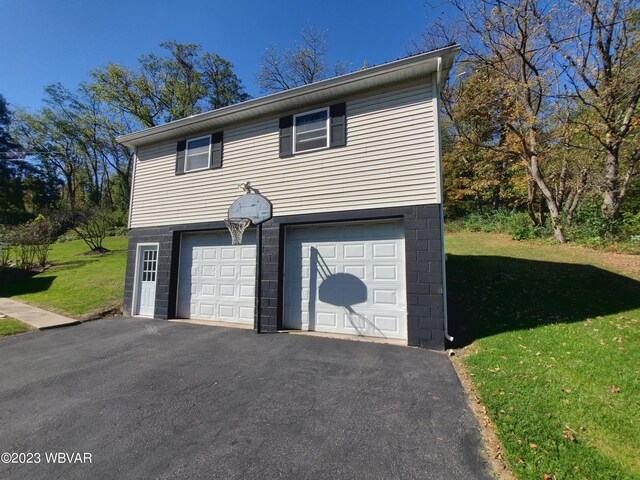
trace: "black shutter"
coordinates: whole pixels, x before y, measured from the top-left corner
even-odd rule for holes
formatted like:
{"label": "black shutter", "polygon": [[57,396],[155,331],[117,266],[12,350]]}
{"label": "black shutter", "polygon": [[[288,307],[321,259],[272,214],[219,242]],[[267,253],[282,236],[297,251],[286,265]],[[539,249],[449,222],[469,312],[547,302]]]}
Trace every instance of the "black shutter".
{"label": "black shutter", "polygon": [[335,104],[330,106],[330,148],[343,146],[346,145],[346,103]]}
{"label": "black shutter", "polygon": [[293,155],[293,115],[280,118],[279,125],[280,131],[280,135],[279,154],[280,158],[289,157]]}
{"label": "black shutter", "polygon": [[177,143],[176,166],[175,175],[181,175],[185,173],[185,160],[186,140],[182,140]]}
{"label": "black shutter", "polygon": [[211,156],[210,169],[217,169],[222,167],[223,151],[223,132],[217,132],[212,134],[211,141]]}

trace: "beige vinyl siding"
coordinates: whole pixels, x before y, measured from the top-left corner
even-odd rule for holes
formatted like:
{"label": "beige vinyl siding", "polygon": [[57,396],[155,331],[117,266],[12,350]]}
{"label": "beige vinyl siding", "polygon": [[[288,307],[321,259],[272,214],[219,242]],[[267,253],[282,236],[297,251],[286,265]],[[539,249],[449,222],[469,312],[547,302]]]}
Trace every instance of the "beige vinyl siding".
{"label": "beige vinyl siding", "polygon": [[431,80],[418,85],[347,101],[347,146],[301,153],[289,158],[279,158],[279,140],[278,117],[224,130],[224,153],[222,169],[206,170],[175,176],[176,141],[139,149],[132,197],[131,228],[139,227],[217,221],[225,218],[229,205],[241,194],[236,185],[247,180],[272,202],[275,216],[437,203],[440,197],[438,171],[436,167],[437,153],[435,115]]}

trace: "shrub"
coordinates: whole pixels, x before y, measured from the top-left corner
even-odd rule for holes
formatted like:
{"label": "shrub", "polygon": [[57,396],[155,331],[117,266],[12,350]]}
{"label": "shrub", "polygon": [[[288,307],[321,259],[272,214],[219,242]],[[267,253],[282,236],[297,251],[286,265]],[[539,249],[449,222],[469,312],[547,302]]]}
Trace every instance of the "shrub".
{"label": "shrub", "polygon": [[56,229],[54,224],[41,215],[38,215],[35,219],[19,226],[13,229],[11,237],[11,241],[16,257],[16,262],[19,268],[26,269],[30,269],[36,266],[42,267],[46,266],[50,249],[54,239],[54,233]]}
{"label": "shrub", "polygon": [[113,227],[117,220],[118,212],[114,212],[104,207],[96,207],[86,206],[77,210],[73,215],[73,229],[86,244],[88,245],[92,252],[99,253],[109,251],[101,245],[108,233]]}
{"label": "shrub", "polygon": [[11,259],[12,250],[13,246],[13,235],[11,230],[7,227],[0,225],[0,267],[8,267]]}
{"label": "shrub", "polygon": [[622,218],[622,232],[625,237],[634,241],[636,238],[640,238],[640,212],[634,214],[630,212],[624,212]]}
{"label": "shrub", "polygon": [[79,240],[80,236],[76,233],[72,231],[70,231],[61,235],[56,239],[55,243],[62,243],[70,241]]}
{"label": "shrub", "polygon": [[536,238],[537,230],[527,213],[512,213],[508,219],[508,231],[514,240],[526,240]]}
{"label": "shrub", "polygon": [[127,236],[128,234],[128,227],[124,226],[118,226],[113,228],[108,232],[108,236]]}
{"label": "shrub", "polygon": [[594,203],[587,203],[579,207],[575,213],[572,225],[569,230],[570,235],[572,239],[589,246],[600,246],[606,243],[613,241],[620,230],[621,222],[602,217],[601,211],[599,205]]}

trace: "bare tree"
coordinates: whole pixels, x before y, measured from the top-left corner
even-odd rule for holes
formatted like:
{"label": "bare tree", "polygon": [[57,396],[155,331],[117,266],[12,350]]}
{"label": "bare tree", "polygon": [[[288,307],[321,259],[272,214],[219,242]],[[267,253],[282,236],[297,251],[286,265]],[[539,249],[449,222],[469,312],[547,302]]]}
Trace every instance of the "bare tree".
{"label": "bare tree", "polygon": [[630,181],[634,177],[640,158],[637,154],[638,108],[640,97],[640,11],[629,2],[621,0],[574,0],[560,4],[548,12],[534,11],[544,29],[550,47],[559,56],[571,89],[569,94],[587,113],[572,118],[572,122],[595,140],[603,153],[604,161],[601,166],[603,175],[602,193],[603,199],[601,208],[603,216],[610,219],[616,219],[625,198]]}
{"label": "bare tree", "polygon": [[343,62],[336,62],[332,67],[332,71],[328,72],[327,57],[328,43],[325,31],[314,26],[308,25],[301,30],[300,37],[300,43],[293,49],[287,49],[283,52],[279,50],[276,45],[272,45],[266,49],[260,61],[260,67],[257,77],[258,85],[263,92],[270,93],[281,91],[307,84],[347,72],[347,64]]}
{"label": "bare tree", "polygon": [[[537,10],[534,0],[511,0],[496,2],[485,0],[465,3],[461,0],[453,0],[452,4],[459,11],[467,29],[468,36],[463,42],[462,49],[467,61],[476,68],[481,67],[491,72],[492,81],[498,82],[503,92],[500,119],[506,130],[504,142],[499,145],[483,145],[484,147],[498,149],[502,152],[517,155],[531,179],[530,194],[541,193],[547,205],[556,241],[562,243],[566,242],[562,213],[557,194],[552,187],[545,155],[547,105],[545,101],[548,97],[553,77],[554,64],[544,50],[544,35],[535,14]],[[441,38],[448,36],[442,31]]]}

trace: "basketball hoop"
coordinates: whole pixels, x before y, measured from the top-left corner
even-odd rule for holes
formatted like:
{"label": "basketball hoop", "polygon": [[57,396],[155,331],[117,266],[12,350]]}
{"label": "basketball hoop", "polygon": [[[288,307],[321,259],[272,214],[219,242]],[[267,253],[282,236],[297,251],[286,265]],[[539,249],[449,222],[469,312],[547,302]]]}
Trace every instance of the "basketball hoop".
{"label": "basketball hoop", "polygon": [[242,242],[243,233],[247,227],[251,224],[251,220],[247,218],[239,218],[229,217],[224,219],[224,221],[231,235],[232,241],[232,245],[240,245]]}

